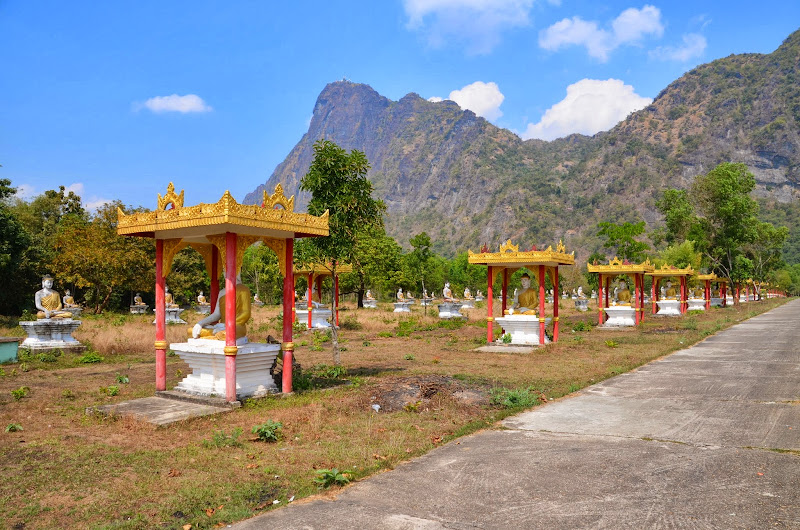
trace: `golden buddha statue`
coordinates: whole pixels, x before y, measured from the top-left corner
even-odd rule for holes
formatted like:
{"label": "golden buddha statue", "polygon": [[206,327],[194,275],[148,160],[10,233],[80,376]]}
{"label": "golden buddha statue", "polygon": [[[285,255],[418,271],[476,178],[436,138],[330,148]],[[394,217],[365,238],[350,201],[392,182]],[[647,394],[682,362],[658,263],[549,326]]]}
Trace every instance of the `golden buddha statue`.
{"label": "golden buddha statue", "polygon": [[75,302],[73,297],[69,289],[67,289],[64,296],[62,300],[64,308],[75,308],[79,307]]}
{"label": "golden buddha statue", "polygon": [[165,307],[168,308],[177,308],[178,306],[174,301],[173,295],[169,291],[169,290],[168,286],[165,286],[165,292],[164,297]]}
{"label": "golden buddha statue", "polygon": [[538,306],[538,295],[537,290],[531,287],[531,278],[526,272],[521,278],[522,290],[515,294],[513,304],[511,310],[506,310],[506,314],[519,313],[525,315],[536,315],[536,309]]}
{"label": "golden buddha statue", "polygon": [[[193,327],[188,330],[189,337],[222,340],[226,339],[225,332],[226,305],[225,301],[226,289],[222,289],[219,294],[215,310],[212,314],[201,320]],[[241,278],[237,276],[236,295],[236,338],[239,339],[247,336],[247,323],[251,316],[251,306],[252,294],[249,288],[241,282]]]}
{"label": "golden buddha statue", "polygon": [[144,306],[146,305],[143,301],[141,296],[140,293],[136,293],[133,300],[134,301],[134,305],[139,306]]}
{"label": "golden buddha statue", "polygon": [[209,304],[208,303],[203,291],[200,291],[198,296],[197,299],[198,304],[203,305]]}
{"label": "golden buddha statue", "polygon": [[68,312],[62,311],[62,302],[59,293],[52,289],[53,279],[49,274],[42,277],[42,289],[35,293],[35,305],[38,310],[37,319],[57,319],[72,318],[72,313]]}
{"label": "golden buddha statue", "polygon": [[676,299],[677,295],[677,291],[676,290],[674,286],[673,288],[671,281],[667,279],[665,293],[665,298],[670,299]]}
{"label": "golden buddha statue", "polygon": [[630,305],[632,297],[630,290],[629,290],[625,281],[620,281],[618,290],[616,293],[616,299],[617,305]]}

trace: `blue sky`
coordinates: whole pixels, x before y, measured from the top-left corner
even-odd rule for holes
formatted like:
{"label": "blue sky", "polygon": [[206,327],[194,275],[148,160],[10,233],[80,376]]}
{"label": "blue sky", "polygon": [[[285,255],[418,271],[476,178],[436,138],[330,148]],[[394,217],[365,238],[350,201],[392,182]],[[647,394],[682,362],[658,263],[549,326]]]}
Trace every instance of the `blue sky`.
{"label": "blue sky", "polygon": [[449,98],[524,138],[551,138],[574,132],[589,134],[609,128],[631,111],[643,107],[672,81],[696,65],[735,53],[769,53],[800,26],[800,1],[766,0],[761,2],[676,0],[661,2],[541,0],[380,0],[271,2],[267,1],[161,1],[113,2],[0,0],[0,178],[10,178],[24,198],[64,185],[80,193],[89,208],[111,198],[152,209],[170,181],[185,191],[187,204],[217,201],[227,188],[239,200],[267,178],[306,131],[317,95],[327,83],[344,78],[366,84],[395,101],[411,91],[427,98]]}

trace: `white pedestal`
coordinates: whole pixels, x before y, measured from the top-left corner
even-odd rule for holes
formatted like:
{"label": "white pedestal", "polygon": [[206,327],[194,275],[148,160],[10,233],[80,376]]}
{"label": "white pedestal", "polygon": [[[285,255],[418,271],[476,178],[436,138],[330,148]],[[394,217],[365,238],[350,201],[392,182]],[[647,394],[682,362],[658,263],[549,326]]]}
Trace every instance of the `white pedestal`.
{"label": "white pedestal", "polygon": [[584,312],[588,311],[588,299],[577,299],[574,301],[575,307],[576,309],[580,311]]}
{"label": "white pedestal", "polygon": [[605,327],[628,327],[635,326],[635,308],[630,306],[623,306],[611,306],[604,309],[609,318],[603,325]]}
{"label": "white pedestal", "polygon": [[64,319],[41,319],[34,321],[22,321],[18,323],[26,333],[27,337],[20,346],[29,349],[33,352],[59,349],[65,351],[82,351],[86,348],[71,335],[81,324],[80,320]]}
{"label": "white pedestal", "polygon": [[130,308],[130,313],[133,314],[146,314],[148,310],[149,306],[147,305],[131,305]]}
{"label": "white pedestal", "polygon": [[81,314],[83,308],[79,307],[63,307],[60,311],[68,312],[72,314],[72,319],[77,319]]}
{"label": "white pedestal", "polygon": [[394,313],[411,313],[410,306],[413,303],[408,301],[401,302],[394,302]]}
{"label": "white pedestal", "polygon": [[711,304],[709,304],[713,307],[721,307],[722,305],[722,299],[719,297],[712,297],[711,300]]}
{"label": "white pedestal", "polygon": [[658,311],[655,316],[681,316],[680,309],[680,302],[677,300],[657,300]]}
{"label": "white pedestal", "polygon": [[421,305],[426,306],[428,306],[432,304],[434,300],[433,298],[425,298],[421,299]]}
{"label": "white pedestal", "polygon": [[[312,308],[312,323],[311,327],[320,329],[329,328],[331,327],[329,320],[332,314],[331,310],[327,308]],[[296,309],[296,316],[297,322],[308,325],[308,308],[305,309]]]}
{"label": "white pedestal", "polygon": [[481,295],[475,297],[475,301],[479,302],[484,300],[484,297]]}
{"label": "white pedestal", "polygon": [[459,311],[462,306],[462,304],[458,302],[443,302],[445,303],[438,304],[439,316],[441,319],[466,318]]}
{"label": "white pedestal", "polygon": [[[179,316],[185,310],[181,308],[165,308],[165,324],[188,324]],[[153,324],[156,324],[156,320],[154,318]],[[157,310],[153,309],[153,313]]]}
{"label": "white pedestal", "polygon": [[734,299],[732,295],[727,295],[726,298],[726,302],[728,306],[733,306],[734,304]]}
{"label": "white pedestal", "polygon": [[206,315],[210,314],[210,304],[199,304],[196,309],[196,313]]}
{"label": "white pedestal", "polygon": [[[201,339],[188,339],[187,343],[170,343],[170,347],[193,371],[177,384],[175,389],[195,395],[225,397],[226,389],[224,341]],[[280,344],[246,343],[239,346],[236,358],[236,393],[238,398],[261,396],[279,391],[270,372],[280,349]]]}
{"label": "white pedestal", "polygon": [[687,311],[705,311],[705,301],[706,300],[702,299],[691,298],[687,300],[688,304]]}
{"label": "white pedestal", "polygon": [[377,300],[375,299],[363,299],[363,307],[366,308],[377,308]]}
{"label": "white pedestal", "polygon": [[[540,345],[540,337],[539,333],[540,327],[540,323],[538,317],[534,315],[505,315],[507,316],[495,318],[495,321],[501,326],[505,333],[511,334],[511,345]],[[545,326],[550,323],[551,319],[546,317]],[[545,344],[550,343],[549,339],[545,336]]]}

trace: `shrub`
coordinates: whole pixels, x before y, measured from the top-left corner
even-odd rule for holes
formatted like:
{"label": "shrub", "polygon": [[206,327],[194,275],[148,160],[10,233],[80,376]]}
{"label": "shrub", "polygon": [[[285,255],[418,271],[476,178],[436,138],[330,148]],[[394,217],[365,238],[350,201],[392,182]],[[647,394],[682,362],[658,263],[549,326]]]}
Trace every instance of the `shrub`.
{"label": "shrub", "polygon": [[98,363],[103,362],[104,358],[96,352],[89,352],[82,356],[75,361],[80,364],[85,364]]}
{"label": "shrub", "polygon": [[353,331],[361,330],[364,326],[354,317],[348,317],[341,321],[339,326],[341,329]]}
{"label": "shrub", "polygon": [[13,397],[15,401],[18,401],[29,395],[30,391],[29,387],[23,386],[17,389],[9,391]]}
{"label": "shrub", "polygon": [[342,486],[348,484],[351,480],[349,476],[350,472],[347,471],[341,472],[336,468],[331,469],[320,469],[316,471],[316,475],[314,481],[320,489],[329,487],[333,485],[337,485]]}
{"label": "shrub", "polygon": [[510,389],[506,388],[497,388],[490,391],[491,398],[490,401],[493,405],[511,409],[518,408],[529,408],[539,403],[543,398],[542,394],[531,388]]}
{"label": "shrub", "polygon": [[252,433],[257,435],[259,440],[265,442],[277,442],[281,435],[281,430],[283,426],[281,422],[270,420],[266,420],[268,421],[260,425],[257,425],[252,428]]}
{"label": "shrub", "polygon": [[223,430],[217,431],[213,433],[211,440],[204,440],[203,443],[204,447],[209,448],[234,447],[239,447],[243,445],[238,439],[244,431],[238,427],[233,429],[230,435],[226,434]]}
{"label": "shrub", "polygon": [[127,384],[131,381],[130,380],[128,375],[123,375],[118,373],[117,372],[115,381],[118,383],[123,384]]}
{"label": "shrub", "polygon": [[510,333],[506,333],[501,336],[501,340],[503,344],[510,344],[512,341],[512,337]]}
{"label": "shrub", "polygon": [[591,324],[587,322],[583,321],[578,321],[580,322],[575,323],[572,328],[572,331],[576,332],[589,331],[591,330]]}
{"label": "shrub", "polygon": [[412,354],[405,354],[404,357],[405,360],[409,360],[410,361],[415,360],[415,356]]}
{"label": "shrub", "polygon": [[611,339],[609,339],[605,341],[605,345],[610,348],[615,348],[620,344],[616,341]]}
{"label": "shrub", "polygon": [[23,429],[21,425],[17,423],[10,423],[5,427],[5,431],[6,433],[23,431]]}

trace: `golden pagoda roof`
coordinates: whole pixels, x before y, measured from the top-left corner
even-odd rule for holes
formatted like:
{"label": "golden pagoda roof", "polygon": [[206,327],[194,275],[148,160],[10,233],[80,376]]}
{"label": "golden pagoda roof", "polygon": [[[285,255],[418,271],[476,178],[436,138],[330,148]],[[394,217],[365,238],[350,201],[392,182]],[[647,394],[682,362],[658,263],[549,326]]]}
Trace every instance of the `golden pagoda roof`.
{"label": "golden pagoda roof", "polygon": [[588,272],[592,273],[613,274],[632,274],[653,272],[655,268],[648,259],[639,264],[633,263],[627,263],[615,256],[609,263],[604,265],[600,264],[595,265],[593,264],[587,263]]}
{"label": "golden pagoda roof", "polygon": [[184,190],[177,195],[171,182],[164,196],[158,195],[158,205],[155,211],[135,213],[128,215],[118,208],[117,234],[158,239],[180,239],[187,243],[208,243],[206,236],[231,232],[241,236],[283,239],[287,238],[325,236],[329,235],[328,212],[320,216],[294,212],[294,196],[286,199],[280,184],[276,186],[274,194],[268,195],[265,190],[262,205],[246,205],[238,203],[227,190],[218,202],[213,204],[202,203],[194,206],[184,206]]}
{"label": "golden pagoda roof", "polygon": [[695,275],[696,273],[691,266],[681,269],[664,263],[660,268],[656,268],[651,272],[646,273],[648,276],[659,277],[682,277]]}
{"label": "golden pagoda roof", "polygon": [[568,255],[562,241],[560,241],[555,250],[550,246],[544,250],[537,250],[519,251],[519,245],[513,245],[510,239],[500,245],[499,252],[489,252],[484,249],[479,253],[474,253],[468,249],[468,264],[483,264],[500,267],[515,268],[537,265],[553,266],[564,265],[574,265],[574,251]]}
{"label": "golden pagoda roof", "polygon": [[702,281],[708,280],[712,281],[716,281],[718,278],[715,273],[701,274],[697,273],[699,274],[696,274],[696,279]]}
{"label": "golden pagoda roof", "polygon": [[[316,276],[327,276],[332,275],[332,265],[329,263],[324,264],[320,263],[313,263],[294,267],[294,274],[307,274],[312,273]],[[349,273],[353,273],[353,266],[350,264],[338,264],[336,267],[337,274]]]}

